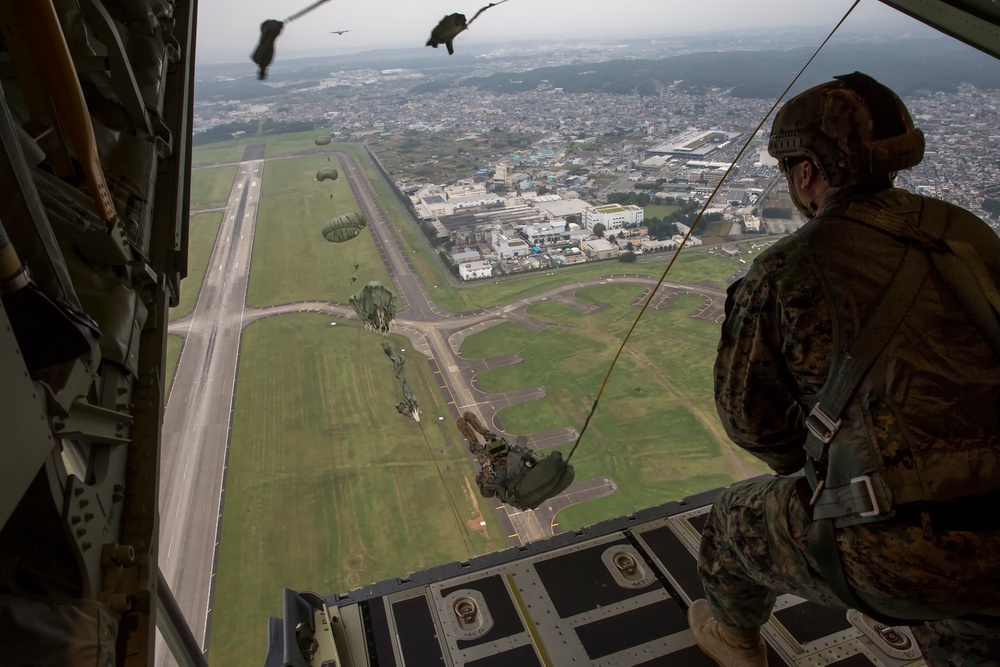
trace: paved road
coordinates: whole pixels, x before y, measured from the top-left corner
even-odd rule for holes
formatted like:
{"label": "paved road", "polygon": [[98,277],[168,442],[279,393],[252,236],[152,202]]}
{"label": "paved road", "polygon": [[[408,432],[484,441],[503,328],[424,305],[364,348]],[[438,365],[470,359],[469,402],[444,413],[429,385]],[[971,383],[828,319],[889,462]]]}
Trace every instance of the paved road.
{"label": "paved road", "polygon": [[[260,159],[240,163],[196,305],[184,322],[170,330],[183,335],[184,343],[164,417],[160,466],[160,527],[159,564],[197,640],[205,645],[207,608],[216,554],[216,536],[220,517],[223,475],[229,438],[230,418],[256,216],[264,165]],[[159,641],[156,652],[163,651]]]}
{"label": "paved road", "polygon": [[[198,300],[191,314],[170,324],[170,332],[185,339],[165,414],[160,472],[160,567],[197,639],[203,646],[210,630],[211,597],[224,492],[224,479],[241,330],[256,319],[294,312],[321,312],[337,317],[357,319],[350,306],[327,302],[296,303],[260,309],[248,308],[245,301],[258,198],[266,160],[255,147],[248,147],[245,160],[240,163]],[[552,298],[582,309],[594,308],[572,298],[577,289],[618,279],[653,286],[657,281],[643,276],[617,276],[555,287],[507,306],[463,314],[451,313],[433,304],[352,157],[338,152],[343,174],[368,222],[377,248],[389,272],[402,305],[392,331],[408,336],[414,349],[424,354],[441,380],[453,418],[470,409],[498,430],[504,430],[496,414],[502,407],[544,396],[544,386],[500,394],[486,394],[475,387],[476,371],[518,361],[515,357],[468,361],[457,352],[465,335],[510,319],[537,331],[549,325],[524,313],[529,304]],[[580,480],[540,510],[523,512],[503,505],[494,506],[514,545],[550,536],[556,530],[555,513],[568,505],[616,491],[612,479]],[[569,426],[527,436],[538,446],[551,446],[574,440],[577,432]],[[697,287],[710,303],[725,297],[721,291]],[[159,664],[174,664],[162,654],[162,644],[158,642]],[[691,291],[691,286],[664,283],[671,289]]]}

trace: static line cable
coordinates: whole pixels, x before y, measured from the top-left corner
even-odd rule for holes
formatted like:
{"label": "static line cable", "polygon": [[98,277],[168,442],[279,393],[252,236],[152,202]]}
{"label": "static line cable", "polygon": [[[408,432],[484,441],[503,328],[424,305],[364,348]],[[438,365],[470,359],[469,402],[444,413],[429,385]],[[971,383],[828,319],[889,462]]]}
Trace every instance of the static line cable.
{"label": "static line cable", "polygon": [[299,18],[304,15],[323,4],[330,0],[318,0],[307,7],[292,15],[285,19],[283,23],[287,23]]}
{"label": "static line cable", "polygon": [[437,461],[433,455],[433,449],[430,444],[424,431],[422,423],[417,422],[419,428],[430,456],[438,473],[452,509],[455,520],[462,538],[463,544],[467,554],[470,559],[472,558],[471,543],[471,535],[469,535],[468,528],[462,520],[460,513],[443,474]]}
{"label": "static line cable", "polygon": [[496,2],[492,2],[486,6],[477,11],[477,13],[470,19],[466,25],[467,29],[477,17],[485,11],[490,8],[504,3],[509,0],[499,0]]}
{"label": "static line cable", "polygon": [[692,223],[659,279],[647,298],[619,347],[602,382],[596,398],[576,440],[565,460],[568,463],[575,452],[597,408],[600,399],[616,364],[627,343],[654,296],[664,281],[668,273],[693,232],[708,206],[712,203],[717,193],[764,124],[818,54],[861,1],[855,1],[783,91],[746,141],[716,186]]}

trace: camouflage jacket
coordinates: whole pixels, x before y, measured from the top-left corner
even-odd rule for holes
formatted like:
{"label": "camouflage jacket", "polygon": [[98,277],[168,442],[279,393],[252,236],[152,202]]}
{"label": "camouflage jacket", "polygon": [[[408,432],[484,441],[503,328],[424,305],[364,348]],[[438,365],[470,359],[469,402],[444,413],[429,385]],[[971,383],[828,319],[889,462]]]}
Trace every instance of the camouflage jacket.
{"label": "camouflage jacket", "polygon": [[[878,210],[902,226],[915,224],[919,216],[922,198],[902,190],[893,188],[832,204],[796,233],[777,242],[758,257],[744,278],[730,287],[714,373],[717,410],[730,438],[782,474],[793,473],[804,465],[805,418],[829,376],[832,362],[849,348],[892,279],[904,251],[903,241],[843,215],[852,202]],[[1000,364],[981,333],[973,327],[944,285],[929,279],[884,354],[891,355],[889,389],[903,406],[909,431],[905,439],[916,446],[948,438],[973,442],[994,441],[1000,431],[997,407],[1000,396]],[[946,236],[970,241],[987,260],[996,281],[1000,282],[1000,239],[986,224],[958,207],[948,206],[949,228]],[[898,426],[895,412],[873,416],[875,433]],[[938,372],[925,376],[923,369],[937,366]]]}

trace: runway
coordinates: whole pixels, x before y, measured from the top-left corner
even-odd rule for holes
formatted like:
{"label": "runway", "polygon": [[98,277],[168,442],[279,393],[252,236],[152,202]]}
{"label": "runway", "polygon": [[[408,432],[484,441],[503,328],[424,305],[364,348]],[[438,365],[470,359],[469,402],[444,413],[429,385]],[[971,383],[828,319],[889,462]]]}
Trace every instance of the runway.
{"label": "runway", "polygon": [[[238,170],[195,308],[181,327],[171,326],[171,332],[183,334],[184,343],[164,417],[160,464],[159,501],[159,566],[198,642],[205,644],[209,594],[215,559],[217,529],[221,519],[222,487],[229,436],[231,412],[258,199],[264,170],[262,159],[243,161]],[[163,651],[162,640],[157,641],[157,656]]]}

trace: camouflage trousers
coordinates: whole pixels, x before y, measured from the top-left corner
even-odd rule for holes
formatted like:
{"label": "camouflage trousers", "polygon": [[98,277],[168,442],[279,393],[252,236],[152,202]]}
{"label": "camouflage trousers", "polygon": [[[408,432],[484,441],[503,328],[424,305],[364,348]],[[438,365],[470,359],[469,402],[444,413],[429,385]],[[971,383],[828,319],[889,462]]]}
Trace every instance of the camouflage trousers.
{"label": "camouflage trousers", "polygon": [[[939,531],[887,521],[837,530],[837,539],[845,574],[856,595],[873,609],[889,616],[928,619],[910,626],[930,667],[1000,665],[1000,531]],[[821,569],[806,548],[811,519],[801,501],[805,479],[784,477],[757,483],[747,483],[724,491],[714,502],[702,535],[698,567],[712,614],[727,625],[743,628],[761,627],[769,618],[778,594],[789,593],[827,607],[847,608],[818,574]],[[999,618],[958,619],[973,614]]]}

